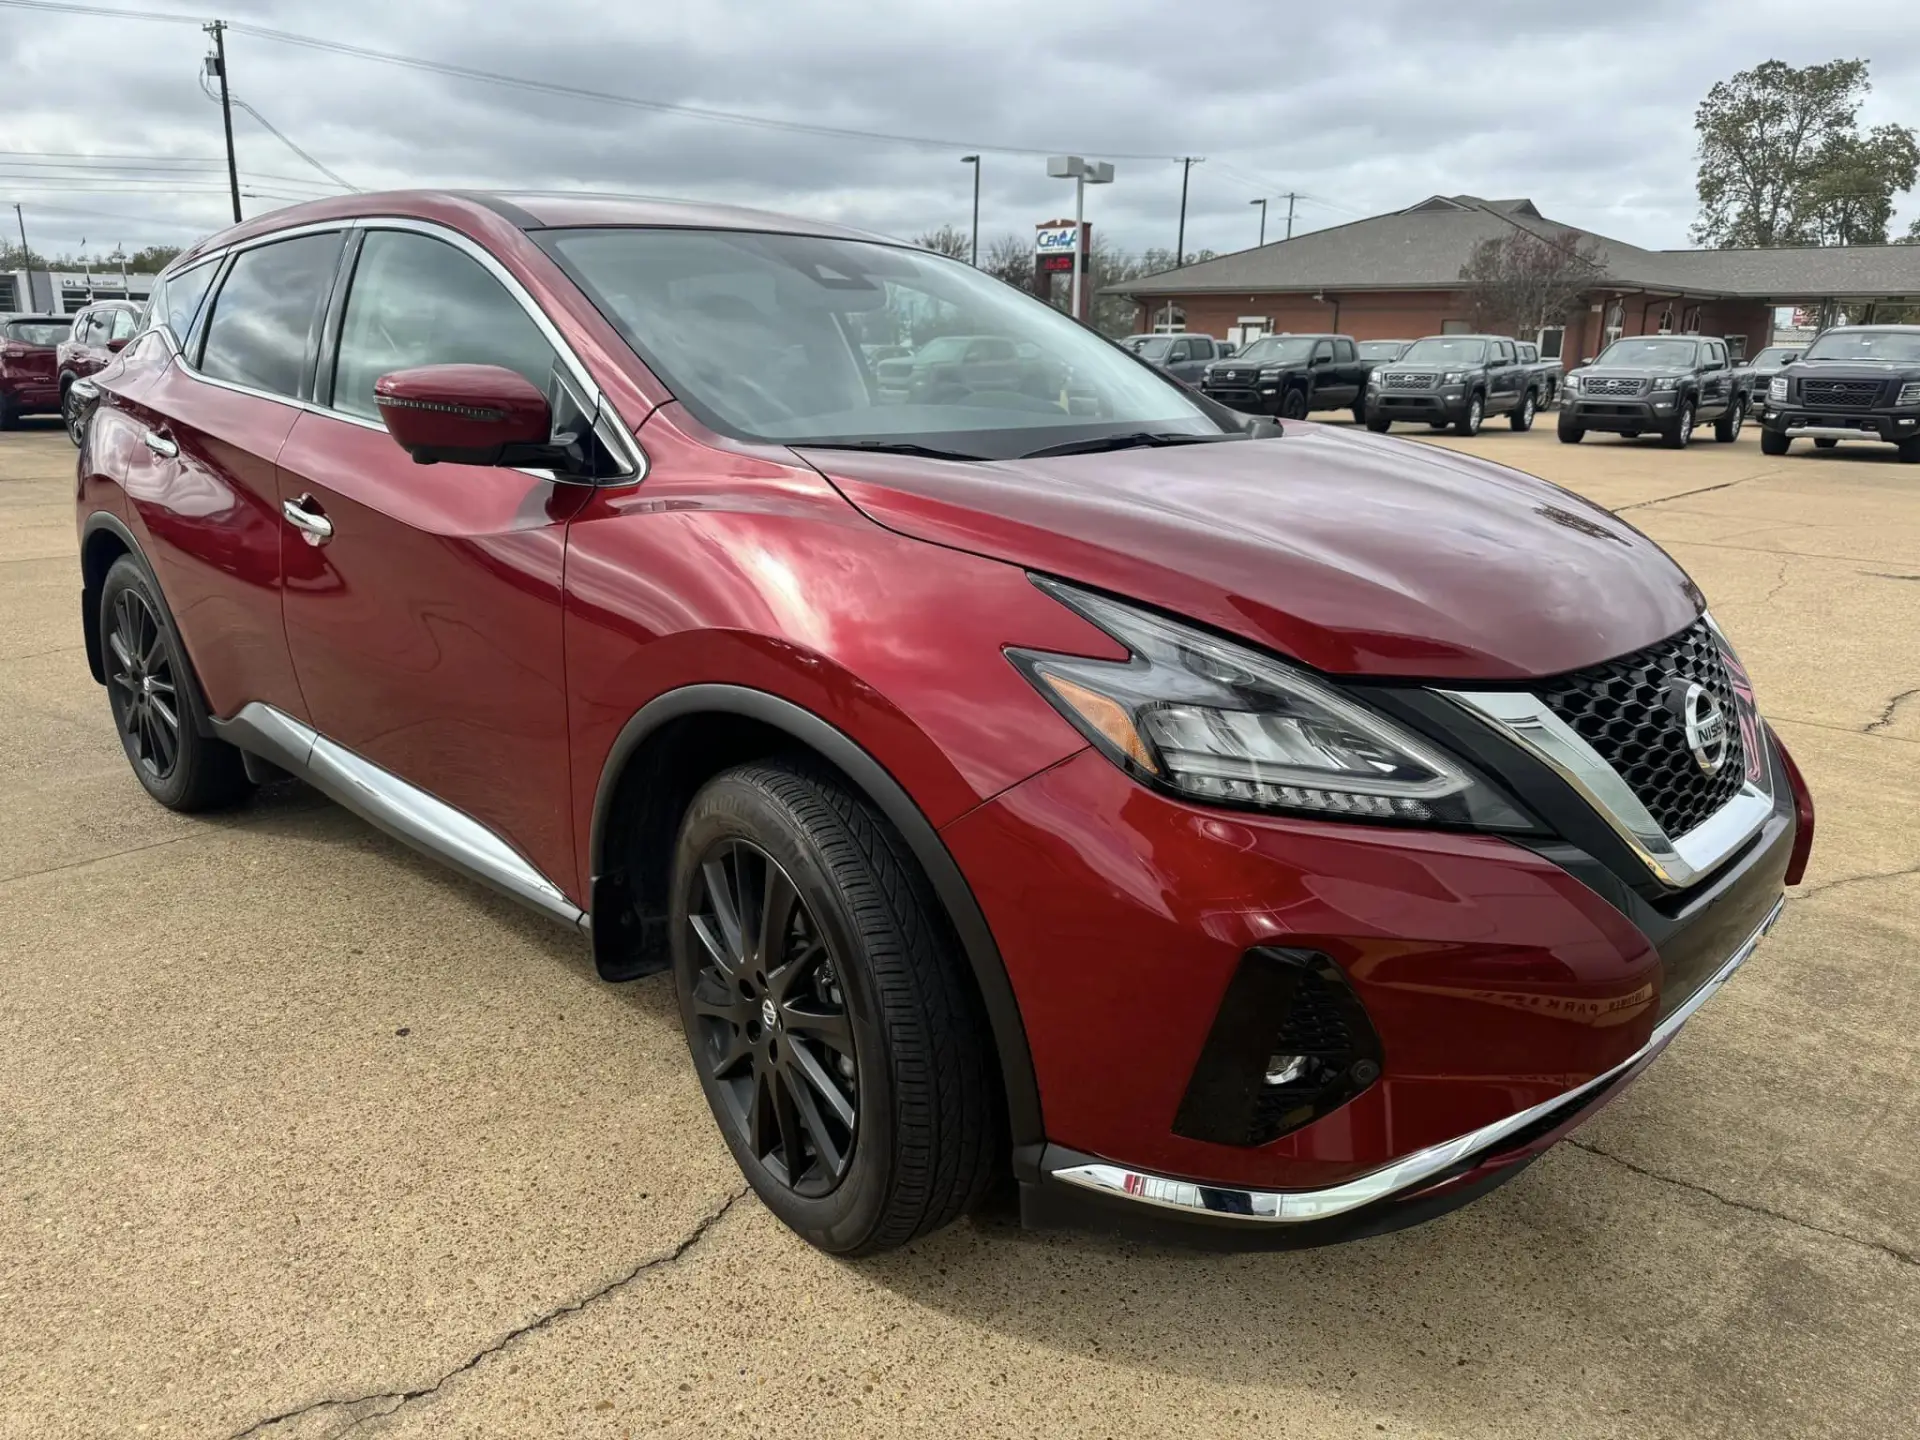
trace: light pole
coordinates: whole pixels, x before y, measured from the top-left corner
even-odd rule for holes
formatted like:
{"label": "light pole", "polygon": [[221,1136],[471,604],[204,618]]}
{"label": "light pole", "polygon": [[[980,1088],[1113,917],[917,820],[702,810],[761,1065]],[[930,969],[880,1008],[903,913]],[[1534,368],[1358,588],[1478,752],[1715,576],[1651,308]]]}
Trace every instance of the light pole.
{"label": "light pole", "polygon": [[961,163],[971,165],[973,169],[973,202],[970,253],[971,257],[970,262],[974,267],[978,268],[978,236],[980,189],[980,155],[975,154],[962,157]]}
{"label": "light pole", "polygon": [[1264,247],[1265,239],[1265,231],[1267,212],[1267,199],[1263,197],[1248,202],[1249,204],[1258,206],[1260,210],[1259,244]]}
{"label": "light pole", "polygon": [[1048,175],[1054,178],[1072,178],[1076,185],[1074,244],[1071,289],[1070,312],[1076,320],[1084,321],[1081,302],[1082,298],[1084,262],[1084,189],[1087,184],[1112,183],[1115,168],[1108,162],[1089,161],[1077,156],[1055,156],[1048,159]]}

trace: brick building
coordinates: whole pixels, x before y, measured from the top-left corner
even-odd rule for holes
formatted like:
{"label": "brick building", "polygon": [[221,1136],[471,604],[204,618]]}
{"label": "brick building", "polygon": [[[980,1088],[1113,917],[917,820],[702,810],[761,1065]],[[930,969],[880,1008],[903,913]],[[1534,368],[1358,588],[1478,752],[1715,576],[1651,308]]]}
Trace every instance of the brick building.
{"label": "brick building", "polygon": [[1765,250],[1648,250],[1546,219],[1530,200],[1436,195],[1407,208],[1108,287],[1139,302],[1139,330],[1179,328],[1240,341],[1259,333],[1332,331],[1361,338],[1405,338],[1472,329],[1459,276],[1479,242],[1524,230],[1551,240],[1569,235],[1596,245],[1602,275],[1566,322],[1520,338],[1538,339],[1545,354],[1577,363],[1620,335],[1697,332],[1727,337],[1736,354],[1751,355],[1771,342],[1775,306],[1808,307],[1827,317],[1872,318],[1873,305],[1920,300],[1920,246],[1887,245]]}

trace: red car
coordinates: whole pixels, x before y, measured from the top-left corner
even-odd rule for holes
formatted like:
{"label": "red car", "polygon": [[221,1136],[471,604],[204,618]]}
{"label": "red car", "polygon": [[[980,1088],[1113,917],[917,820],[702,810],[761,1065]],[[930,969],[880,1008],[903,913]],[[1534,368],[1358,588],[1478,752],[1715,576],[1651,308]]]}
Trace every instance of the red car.
{"label": "red car", "polygon": [[[140,783],[180,811],[232,804],[276,770],[300,776],[391,833],[584,932],[608,981],[670,969],[696,1068],[725,1140],[766,1205],[811,1242],[838,1253],[893,1247],[962,1213],[1009,1169],[1032,1217],[1183,1218],[1267,1242],[1308,1243],[1391,1228],[1459,1204],[1509,1176],[1633,1079],[1754,949],[1808,863],[1812,802],[1695,585],[1630,524],[1555,487],[1456,453],[1343,430],[1239,417],[967,264],[855,232],[738,210],[635,202],[408,193],[328,199],[251,221],[196,246],[163,277],[143,333],[93,382],[78,488],[89,655]],[[924,345],[938,335],[999,336],[1041,363],[903,392],[879,386],[863,346]]]}
{"label": "red car", "polygon": [[136,301],[110,300],[93,303],[73,315],[71,333],[62,341],[57,352],[58,408],[76,445],[80,444],[84,407],[69,403],[73,382],[97,374],[113,361],[139,330],[144,307]]}
{"label": "red car", "polygon": [[0,429],[12,429],[20,416],[55,412],[59,409],[60,397],[56,365],[57,346],[69,335],[70,317],[22,315],[0,318]]}

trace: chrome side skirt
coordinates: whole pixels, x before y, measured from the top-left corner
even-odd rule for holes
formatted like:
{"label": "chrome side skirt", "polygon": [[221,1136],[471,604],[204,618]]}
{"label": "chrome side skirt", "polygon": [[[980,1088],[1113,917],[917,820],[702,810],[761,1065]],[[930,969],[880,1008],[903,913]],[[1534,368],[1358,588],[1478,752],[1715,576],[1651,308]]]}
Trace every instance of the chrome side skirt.
{"label": "chrome side skirt", "polygon": [[508,896],[569,925],[585,929],[589,918],[557,887],[495,833],[471,817],[329,739],[272,706],[253,701],[228,720],[212,722],[221,739],[278,765],[393,837]]}
{"label": "chrome side skirt", "polygon": [[1611,1083],[1660,1050],[1749,957],[1785,908],[1782,896],[1760,924],[1705,984],[1657,1025],[1645,1046],[1610,1070],[1547,1101],[1453,1139],[1406,1156],[1384,1168],[1333,1187],[1305,1191],[1259,1192],[1168,1178],[1107,1163],[1080,1164],[1048,1171],[1048,1178],[1155,1207],[1254,1223],[1300,1223],[1328,1219],[1437,1182],[1459,1167],[1498,1150],[1504,1140]]}

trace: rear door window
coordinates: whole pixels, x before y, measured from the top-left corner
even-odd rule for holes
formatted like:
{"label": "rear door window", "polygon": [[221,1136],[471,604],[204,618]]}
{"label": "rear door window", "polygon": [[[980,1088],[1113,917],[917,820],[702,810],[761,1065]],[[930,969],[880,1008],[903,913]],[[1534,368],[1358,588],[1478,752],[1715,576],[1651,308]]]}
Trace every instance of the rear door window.
{"label": "rear door window", "polygon": [[308,360],[316,343],[338,262],[342,236],[339,231],[291,238],[239,252],[214,300],[205,335],[199,369],[208,376],[296,399],[301,395]]}

